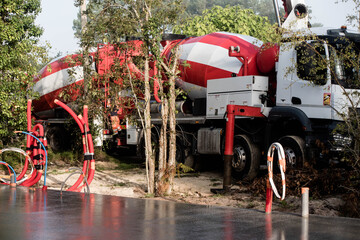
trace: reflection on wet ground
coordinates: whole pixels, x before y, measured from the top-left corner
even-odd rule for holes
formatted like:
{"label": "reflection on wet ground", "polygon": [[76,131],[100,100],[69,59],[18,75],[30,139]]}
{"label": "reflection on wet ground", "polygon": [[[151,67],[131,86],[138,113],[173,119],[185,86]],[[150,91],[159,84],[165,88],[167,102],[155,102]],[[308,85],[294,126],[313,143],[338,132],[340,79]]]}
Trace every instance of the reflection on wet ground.
{"label": "reflection on wet ground", "polygon": [[59,192],[49,190],[44,193],[41,189],[17,188],[11,188],[7,186],[0,186],[0,239],[105,239],[227,239],[340,239],[359,239],[360,231],[360,220],[356,219],[311,216],[307,219],[298,215],[278,213],[267,215],[263,212],[252,210],[203,206],[148,199],[136,199],[92,194],[88,195],[76,193],[66,192],[61,196]]}

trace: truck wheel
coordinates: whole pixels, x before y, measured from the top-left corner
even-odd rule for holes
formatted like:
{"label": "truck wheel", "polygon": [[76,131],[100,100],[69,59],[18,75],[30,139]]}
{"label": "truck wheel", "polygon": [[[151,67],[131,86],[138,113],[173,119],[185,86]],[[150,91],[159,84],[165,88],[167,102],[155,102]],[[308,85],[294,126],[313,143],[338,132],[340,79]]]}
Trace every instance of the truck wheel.
{"label": "truck wheel", "polygon": [[233,177],[249,181],[253,180],[257,175],[260,165],[261,154],[260,150],[257,145],[255,145],[249,137],[245,135],[237,135],[234,139],[234,156],[232,161]]}
{"label": "truck wheel", "polygon": [[301,137],[288,135],[281,138],[280,138],[278,142],[283,146],[285,154],[286,163],[286,167],[290,169],[301,168],[303,167],[305,160],[305,142]]}

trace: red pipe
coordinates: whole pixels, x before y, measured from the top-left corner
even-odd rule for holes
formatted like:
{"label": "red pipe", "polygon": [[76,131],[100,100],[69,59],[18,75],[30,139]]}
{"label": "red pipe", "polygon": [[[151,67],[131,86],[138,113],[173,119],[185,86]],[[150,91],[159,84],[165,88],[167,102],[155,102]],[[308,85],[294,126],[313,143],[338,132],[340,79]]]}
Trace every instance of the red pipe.
{"label": "red pipe", "polygon": [[36,171],[36,177],[31,179],[31,180],[26,183],[25,182],[21,185],[24,186],[28,187],[32,186],[38,182],[40,181],[38,180],[40,180],[42,176],[43,170],[38,170],[40,171]]}
{"label": "red pipe", "polygon": [[266,214],[270,214],[272,210],[273,193],[272,189],[270,185],[269,179],[268,178],[266,185],[267,185],[266,188],[266,201],[265,212]]}
{"label": "red pipe", "polygon": [[225,142],[225,146],[224,155],[229,155],[233,156],[234,131],[235,121],[235,105],[227,105],[227,120],[226,125]]}
{"label": "red pipe", "polygon": [[153,69],[154,85],[154,97],[156,101],[156,102],[161,103],[161,100],[158,95],[159,87],[159,81],[158,83],[159,79],[157,78],[158,70],[157,72],[156,62],[154,62],[153,65]]}
{"label": "red pipe", "polygon": [[[47,147],[47,145],[44,140],[44,129],[42,125],[38,123],[38,124],[35,125],[32,130],[33,133],[36,133],[36,135],[44,146]],[[38,155],[39,153],[40,157],[42,155],[42,159],[41,157],[39,159],[39,163],[37,164],[41,164],[44,165],[45,163],[45,158],[44,160],[45,155],[45,151],[44,150],[41,146],[41,144],[36,141],[33,142],[39,147],[35,150],[37,150],[37,154],[34,154],[34,156]],[[38,130],[40,132],[35,132]]]}
{"label": "red pipe", "polygon": [[[91,157],[90,162],[90,167],[88,171],[87,183],[90,184],[92,181],[94,177],[95,171],[95,159],[93,158],[94,154],[94,149],[92,137],[90,131],[88,124],[84,124],[88,122],[88,109],[86,105],[84,107],[84,114],[83,112],[84,118],[79,117],[79,119],[86,127],[87,139],[89,151],[89,156]],[[81,191],[81,189],[87,185],[84,184],[82,185],[73,191]],[[83,173],[85,174],[84,170]]]}
{"label": "red pipe", "polygon": [[[31,138],[31,145],[29,146],[32,146],[31,157],[31,158],[33,162],[34,166],[38,165],[38,161],[35,159],[34,158],[38,153],[38,147],[37,149],[38,144],[36,140],[30,136]],[[34,183],[34,180],[39,176],[37,176],[38,171],[35,169],[32,175],[20,185],[22,186],[26,186],[28,187],[33,185],[37,182]],[[37,137],[39,133],[37,132],[33,132],[30,130],[33,134],[34,135]],[[38,180],[40,180],[39,178]]]}
{"label": "red pipe", "polygon": [[[78,125],[80,129],[82,134],[84,134],[84,128],[82,123],[79,119],[78,117],[67,105],[60,101],[56,99],[54,101],[55,105],[56,104],[63,108],[71,115]],[[84,135],[82,135],[83,149],[84,152],[86,152],[85,142],[85,138]]]}
{"label": "red pipe", "polygon": [[83,118],[86,125],[87,126],[89,126],[88,121],[88,106],[86,105],[84,105],[83,110]]}
{"label": "red pipe", "polygon": [[83,110],[84,120],[86,122],[87,130],[87,134],[90,154],[92,155],[92,159],[90,161],[90,168],[88,173],[88,177],[87,181],[89,185],[92,181],[94,177],[95,171],[95,165],[94,152],[94,148],[92,136],[90,132],[88,121],[88,107],[85,105]]}
{"label": "red pipe", "polygon": [[[31,120],[31,112],[32,100],[29,99],[27,102],[27,131],[30,132],[31,130],[32,121]],[[21,173],[17,176],[17,181],[18,181],[23,178],[27,170],[29,162],[26,159],[24,165],[24,166]],[[30,158],[31,150],[30,151],[31,144],[31,136],[27,135],[26,153]]]}
{"label": "red pipe", "polygon": [[158,79],[156,77],[154,80],[154,97],[157,103],[161,103],[161,100],[158,95],[159,87]]}
{"label": "red pipe", "polygon": [[226,192],[230,192],[231,186],[231,173],[233,154],[234,136],[235,114],[235,105],[227,105],[227,118],[226,127],[225,140],[224,161],[224,167],[223,186],[223,190]]}
{"label": "red pipe", "polygon": [[84,129],[81,122],[76,114],[65,104],[57,99],[56,100],[55,98],[54,103],[60,106],[66,110],[74,119],[78,125],[82,133],[84,132]]}
{"label": "red pipe", "polygon": [[[93,152],[93,147],[91,135],[89,133],[90,136],[84,136],[84,125],[85,121],[78,117],[67,105],[56,99],[55,98],[54,103],[60,106],[66,110],[74,119],[78,125],[80,129],[82,134],[83,144],[84,153],[88,153],[85,144],[85,137],[87,137],[89,145],[89,150]],[[83,180],[84,178],[83,174],[81,174],[78,179],[74,184],[74,185],[69,188],[68,191],[75,191]],[[89,171],[88,178],[93,179],[94,172],[92,171],[95,171],[95,162],[91,162],[90,170]],[[85,174],[87,170],[87,160],[85,160],[83,166],[83,173]],[[84,115],[88,116],[87,112],[87,108],[88,107],[84,108]],[[86,124],[86,130],[88,130],[88,126]]]}

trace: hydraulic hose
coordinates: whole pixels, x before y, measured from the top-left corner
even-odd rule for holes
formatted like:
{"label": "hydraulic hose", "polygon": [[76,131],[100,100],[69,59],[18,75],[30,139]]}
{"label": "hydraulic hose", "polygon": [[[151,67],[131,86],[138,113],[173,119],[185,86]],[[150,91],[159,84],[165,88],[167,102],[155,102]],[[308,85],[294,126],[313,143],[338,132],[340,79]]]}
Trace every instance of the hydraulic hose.
{"label": "hydraulic hose", "polygon": [[[20,185],[25,186],[29,186],[27,187],[34,185],[36,182],[33,181],[37,178],[38,172],[38,162],[36,158],[35,157],[38,153],[38,144],[36,140],[29,135],[26,136],[28,136],[31,138],[30,141],[30,156],[35,166],[35,169],[33,174]],[[36,136],[38,136],[38,132],[36,132],[32,133]],[[21,132],[20,130],[19,132]]]}
{"label": "hydraulic hose", "polygon": [[[19,148],[9,147],[11,148],[6,148],[1,150],[0,153],[2,153],[8,151],[16,152],[21,154],[25,156],[25,161],[27,161],[29,162],[31,167],[31,171],[29,175],[31,177],[34,171],[34,165],[29,155],[27,155],[25,151]],[[28,178],[24,173],[23,177],[19,178],[19,176],[17,176],[17,184],[19,185],[24,182],[24,181],[28,179]],[[6,183],[8,182],[7,180],[2,178],[1,180]],[[9,167],[7,166],[9,170],[10,171]]]}
{"label": "hydraulic hose", "polygon": [[0,164],[2,164],[6,166],[11,169],[15,177],[14,182],[15,180],[15,185],[16,183],[16,173],[14,169],[7,163],[2,161],[0,161]]}
{"label": "hydraulic hose", "polygon": [[[33,176],[36,176],[29,181],[23,183],[22,186],[29,187],[30,187],[34,185],[38,182],[39,182],[42,176],[43,170],[36,170],[36,174]],[[43,178],[46,179],[46,177]],[[46,186],[45,184],[44,186]]]}
{"label": "hydraulic hose", "polygon": [[[36,134],[38,129],[38,134],[35,135],[40,139],[40,141],[46,148],[46,145],[44,141],[44,129],[42,125],[38,123],[33,128],[31,132]],[[38,160],[39,160],[39,164],[42,164],[43,162],[43,157],[45,154],[45,153],[42,149],[40,144],[36,144],[38,145],[38,148],[34,148],[37,150],[37,154],[35,155],[34,153],[34,158]]]}
{"label": "hydraulic hose", "polygon": [[[32,125],[31,116],[31,112],[32,100],[29,99],[27,102],[27,131],[30,132],[31,130]],[[29,157],[31,153],[31,143],[32,139],[31,136],[27,135],[26,153]],[[22,179],[26,172],[28,168],[28,161],[25,161],[24,166],[22,171],[18,176],[17,180],[18,180]]]}
{"label": "hydraulic hose", "polygon": [[[271,185],[272,189],[275,194],[279,199],[284,200],[285,196],[286,188],[285,173],[286,169],[286,165],[284,149],[280,143],[274,142],[270,147],[268,151],[267,158],[267,162],[269,177],[269,181]],[[280,196],[274,183],[273,178],[273,159],[275,151],[276,149],[278,153],[279,169],[280,167],[280,169],[282,181],[282,196]]]}
{"label": "hydraulic hose", "polygon": [[[95,161],[93,155],[94,155],[93,151],[94,151],[92,139],[87,123],[88,119],[87,121],[88,111],[87,106],[84,106],[84,116],[87,116],[86,117],[85,121],[80,115],[80,117],[75,114],[72,109],[70,109],[67,105],[60,101],[56,99],[55,98],[54,103],[65,109],[74,119],[78,125],[80,129],[82,134],[82,138],[84,154],[84,162],[82,171],[86,174],[88,166],[88,162],[90,159],[90,168],[88,174],[88,178],[87,180],[89,184],[90,184],[94,176],[95,168]],[[84,185],[83,185],[79,187],[79,186],[84,179],[84,177],[81,173],[78,180],[74,183],[74,185],[69,188],[68,191],[80,191],[81,189]],[[88,143],[88,147],[86,143],[86,141]],[[85,128],[86,130],[86,135],[85,132]]]}
{"label": "hydraulic hose", "polygon": [[[83,117],[79,117],[80,121],[84,124],[85,133],[87,141],[86,142],[87,147],[86,145],[87,152],[85,152],[84,156],[84,160],[90,161],[90,164],[88,172],[88,176],[86,182],[88,184],[90,184],[92,181],[94,177],[95,172],[95,168],[94,149],[92,137],[90,133],[90,130],[87,124],[86,125],[87,120],[82,118]],[[75,189],[74,191],[81,191],[82,188],[86,186],[84,183],[83,185]],[[87,116],[87,106],[84,106],[84,116]]]}
{"label": "hydraulic hose", "polygon": [[[9,175],[11,174],[11,170],[8,165],[4,164],[1,165],[5,165],[7,168]],[[5,182],[3,179],[3,178],[0,179],[4,182]]]}
{"label": "hydraulic hose", "polygon": [[90,191],[89,184],[86,178],[84,173],[81,168],[79,168],[71,167],[73,168],[69,168],[68,171],[72,170],[76,170],[76,171],[72,173],[63,181],[61,185],[60,193],[62,196],[63,187],[64,187],[67,180],[72,176],[76,174],[78,174],[83,175],[85,182],[88,195],[89,193],[90,195]]}
{"label": "hydraulic hose", "polygon": [[[15,133],[22,133],[30,136],[37,140],[41,145],[42,146],[45,153],[45,165],[44,182],[44,186],[46,186],[47,167],[48,163],[48,159],[47,152],[46,148],[39,138],[38,138],[32,134],[27,132],[21,131],[15,131]],[[31,186],[38,182],[40,179],[42,174],[42,170],[39,170],[39,174],[37,174],[36,178],[34,180],[27,184],[25,185],[29,185]]]}

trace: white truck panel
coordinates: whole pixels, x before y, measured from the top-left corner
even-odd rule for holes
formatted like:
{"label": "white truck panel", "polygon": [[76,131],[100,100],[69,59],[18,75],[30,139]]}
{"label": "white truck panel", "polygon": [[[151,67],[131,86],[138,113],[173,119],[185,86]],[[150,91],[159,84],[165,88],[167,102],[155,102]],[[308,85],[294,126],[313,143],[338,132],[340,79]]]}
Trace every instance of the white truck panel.
{"label": "white truck panel", "polygon": [[207,85],[207,108],[206,114],[207,118],[212,118],[219,119],[223,118],[226,111],[226,106],[229,104],[251,106],[263,106],[260,97],[262,95],[266,95],[268,88],[268,77],[258,76],[245,76],[241,77],[237,77],[220,79],[208,80]]}

